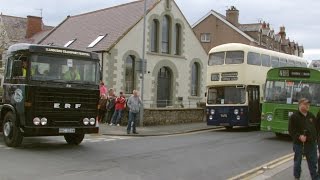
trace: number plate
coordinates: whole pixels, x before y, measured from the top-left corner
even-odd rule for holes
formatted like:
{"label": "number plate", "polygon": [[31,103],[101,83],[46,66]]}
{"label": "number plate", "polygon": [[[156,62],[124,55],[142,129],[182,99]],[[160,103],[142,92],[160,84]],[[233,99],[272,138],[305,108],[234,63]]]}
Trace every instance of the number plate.
{"label": "number plate", "polygon": [[231,124],[227,123],[220,123],[220,126],[229,126]]}
{"label": "number plate", "polygon": [[59,133],[75,133],[75,128],[59,128]]}

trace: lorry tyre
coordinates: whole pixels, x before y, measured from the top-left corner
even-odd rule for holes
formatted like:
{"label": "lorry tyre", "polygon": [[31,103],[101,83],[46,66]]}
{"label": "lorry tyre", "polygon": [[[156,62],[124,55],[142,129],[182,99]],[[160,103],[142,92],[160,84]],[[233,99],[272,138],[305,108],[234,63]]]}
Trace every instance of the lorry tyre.
{"label": "lorry tyre", "polygon": [[13,114],[12,112],[7,112],[4,118],[3,125],[2,123],[4,141],[8,147],[17,147],[21,145],[23,138],[22,132],[20,130],[17,123],[16,118]]}
{"label": "lorry tyre", "polygon": [[71,145],[78,145],[83,141],[85,134],[65,134],[64,137],[67,143]]}

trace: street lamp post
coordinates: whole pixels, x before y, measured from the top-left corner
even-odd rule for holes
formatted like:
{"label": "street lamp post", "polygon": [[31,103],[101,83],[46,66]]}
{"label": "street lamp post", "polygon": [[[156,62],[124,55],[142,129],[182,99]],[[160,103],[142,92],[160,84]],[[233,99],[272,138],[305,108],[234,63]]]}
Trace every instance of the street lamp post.
{"label": "street lamp post", "polygon": [[144,0],[144,15],[143,20],[144,18],[143,25],[143,38],[142,53],[141,70],[141,98],[142,104],[140,112],[140,126],[143,126],[144,107],[144,97],[143,99],[144,93],[144,71],[145,53],[145,39],[146,23],[146,13],[147,9],[146,5],[147,0]]}

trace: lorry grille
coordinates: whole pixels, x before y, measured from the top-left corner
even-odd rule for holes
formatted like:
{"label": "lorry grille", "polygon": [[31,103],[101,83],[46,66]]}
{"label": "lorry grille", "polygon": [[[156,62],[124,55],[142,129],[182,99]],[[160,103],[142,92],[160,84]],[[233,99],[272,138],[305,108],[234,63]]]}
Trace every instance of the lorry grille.
{"label": "lorry grille", "polygon": [[95,118],[97,114],[97,105],[99,98],[99,90],[86,90],[70,89],[48,88],[37,88],[34,93],[34,101],[33,106],[34,110],[33,115],[41,117],[45,117],[50,121],[50,125],[59,126],[75,126],[82,125],[82,119],[85,117],[91,118]]}

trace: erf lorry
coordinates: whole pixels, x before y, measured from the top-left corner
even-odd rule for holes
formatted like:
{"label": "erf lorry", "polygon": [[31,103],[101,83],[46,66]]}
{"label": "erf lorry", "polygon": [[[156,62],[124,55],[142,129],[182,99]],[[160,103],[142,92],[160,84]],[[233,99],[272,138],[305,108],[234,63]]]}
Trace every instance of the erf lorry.
{"label": "erf lorry", "polygon": [[37,45],[31,44],[17,44],[10,47],[7,52],[4,76],[3,91],[3,97],[0,106],[0,131],[3,131],[4,142],[10,147],[17,147],[22,143],[23,137],[40,136],[63,136],[68,144],[77,145],[81,143],[85,134],[94,133],[98,133],[97,108],[99,97],[99,82],[100,78],[99,67],[99,60],[98,55],[94,53],[52,46]]}

